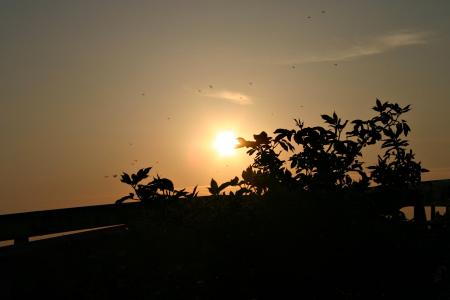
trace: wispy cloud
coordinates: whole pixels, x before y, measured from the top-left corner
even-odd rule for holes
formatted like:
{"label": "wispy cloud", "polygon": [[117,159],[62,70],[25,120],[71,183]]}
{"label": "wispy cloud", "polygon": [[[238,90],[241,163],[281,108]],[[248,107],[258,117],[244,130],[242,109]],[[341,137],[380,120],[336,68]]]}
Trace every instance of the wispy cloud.
{"label": "wispy cloud", "polygon": [[283,63],[292,64],[296,64],[322,62],[332,62],[353,60],[361,57],[380,54],[397,48],[416,45],[427,44],[431,35],[429,32],[425,32],[399,31],[401,32],[392,33],[374,37],[358,43],[346,49],[322,55],[295,58]]}
{"label": "wispy cloud", "polygon": [[204,93],[203,95],[207,97],[225,100],[236,104],[243,105],[249,105],[253,103],[252,99],[248,96],[242,93],[225,90],[222,90],[218,91],[209,91]]}

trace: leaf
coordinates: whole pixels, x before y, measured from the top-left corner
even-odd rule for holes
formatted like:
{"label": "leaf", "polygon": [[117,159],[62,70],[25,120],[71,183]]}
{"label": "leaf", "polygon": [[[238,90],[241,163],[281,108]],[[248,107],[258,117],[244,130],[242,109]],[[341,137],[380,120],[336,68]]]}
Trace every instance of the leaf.
{"label": "leaf", "polygon": [[239,181],[239,179],[237,176],[235,177],[230,181],[230,185],[234,186],[238,185]]}
{"label": "leaf", "polygon": [[347,119],[344,123],[339,125],[339,129],[344,129],[348,123],[348,121]]}
{"label": "leaf", "polygon": [[294,141],[299,145],[303,143],[304,131],[305,130],[300,130],[296,132],[294,136]]}
{"label": "leaf", "polygon": [[129,175],[127,173],[123,173],[121,176],[121,182],[131,185],[133,184],[131,179]]}
{"label": "leaf", "polygon": [[273,132],[276,134],[282,134],[286,135],[292,131],[285,129],[278,128],[280,129],[277,129]]}
{"label": "leaf", "polygon": [[338,119],[338,117],[336,113],[334,111],[333,113],[333,119],[334,123],[337,123]]}
{"label": "leaf", "polygon": [[406,106],[402,109],[402,113],[406,113],[406,112],[410,111],[411,107],[410,109],[411,105],[410,104]]}
{"label": "leaf", "polygon": [[392,109],[397,113],[401,113],[402,110],[398,104],[399,103],[395,103],[392,105]]}
{"label": "leaf", "polygon": [[381,121],[385,126],[388,123],[390,118],[388,114],[384,112],[380,115],[380,119]]}
{"label": "leaf", "polygon": [[151,167],[147,167],[149,168],[140,169],[137,174],[139,178],[143,178],[140,180],[147,178],[148,176],[148,174],[151,169]]}
{"label": "leaf", "polygon": [[222,183],[218,188],[219,192],[223,190],[229,186],[230,186],[230,182],[224,182],[226,183]]}
{"label": "leaf", "polygon": [[131,176],[132,182],[132,184],[136,185],[140,180],[139,179],[136,174],[132,174]]}
{"label": "leaf", "polygon": [[198,195],[198,191],[197,190],[198,186],[196,185],[193,190],[191,194],[192,196],[196,197]]}
{"label": "leaf", "polygon": [[383,128],[383,131],[384,135],[388,136],[389,137],[393,137],[394,135],[394,134],[391,128]]}
{"label": "leaf", "polygon": [[396,132],[395,137],[397,138],[401,135],[403,131],[403,127],[401,123],[397,123],[399,124],[396,124]]}
{"label": "leaf", "polygon": [[274,131],[275,135],[276,133],[277,135],[274,140],[276,142],[278,142],[283,139],[286,138],[290,141],[291,141],[292,135],[296,132],[293,130],[282,129],[278,129]]}
{"label": "leaf", "polygon": [[376,105],[377,106],[373,107],[373,110],[380,112],[383,110],[384,110],[380,100],[378,99],[376,99]]}
{"label": "leaf", "polygon": [[237,138],[238,144],[234,147],[237,148],[247,147],[248,143],[247,142],[244,138],[239,137]]}
{"label": "leaf", "polygon": [[321,119],[325,120],[325,122],[329,124],[333,124],[333,118],[331,116],[324,114],[320,116],[323,118]]}
{"label": "leaf", "polygon": [[160,178],[162,179],[158,179],[158,185],[159,189],[164,190],[170,191],[174,191],[174,185],[172,181],[166,178]]}
{"label": "leaf", "polygon": [[280,141],[279,143],[282,148],[286,151],[288,151],[289,148],[288,147],[284,142]]}
{"label": "leaf", "polygon": [[151,167],[148,168],[140,169],[134,177],[133,176],[132,174],[132,178],[134,182],[134,184],[140,183],[139,182],[148,177],[148,174],[151,168]]}
{"label": "leaf", "polygon": [[174,186],[172,181],[166,178],[160,178],[158,174],[156,178],[154,177],[153,181],[149,183],[148,184],[149,188],[154,191],[156,190],[165,191],[174,191]]}
{"label": "leaf", "polygon": [[269,143],[271,138],[270,139],[265,131],[263,131],[258,135],[253,135],[255,140],[257,144],[265,144]]}
{"label": "leaf", "polygon": [[408,127],[407,123],[403,123],[403,130],[406,137],[411,130],[409,126]]}
{"label": "leaf", "polygon": [[211,179],[210,188],[208,188],[209,192],[214,195],[217,195],[219,192],[219,188],[217,182],[213,179]]}

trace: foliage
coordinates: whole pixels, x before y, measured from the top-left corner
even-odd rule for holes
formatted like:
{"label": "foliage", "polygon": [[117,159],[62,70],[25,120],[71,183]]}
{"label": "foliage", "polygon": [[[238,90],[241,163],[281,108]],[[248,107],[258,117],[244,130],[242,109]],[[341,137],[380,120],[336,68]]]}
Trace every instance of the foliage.
{"label": "foliage", "polygon": [[121,182],[130,185],[135,192],[123,197],[116,201],[117,205],[127,200],[137,200],[145,203],[150,201],[176,199],[192,199],[198,196],[197,187],[190,193],[184,189],[178,190],[175,189],[172,181],[166,178],[162,178],[158,175],[151,181],[146,184],[141,183],[144,179],[148,178],[148,174],[152,167],[141,169],[135,174],[130,175],[124,172],[121,177]]}
{"label": "foliage", "polygon": [[[410,106],[401,107],[397,104],[388,102],[382,103],[377,98],[376,105],[372,108],[377,114],[369,120],[355,120],[351,122],[354,129],[344,132],[349,122],[348,120],[343,121],[334,111],[332,115],[321,115],[327,127],[316,126],[307,128],[301,120],[295,119],[297,129],[275,129],[275,138],[270,137],[264,132],[254,136],[255,141],[248,141],[242,138],[238,138],[239,143],[238,147],[250,148],[247,153],[255,156],[253,164],[243,172],[243,183],[247,184],[257,194],[263,194],[274,188],[282,187],[289,189],[311,191],[347,189],[363,189],[368,187],[371,182],[387,187],[403,188],[416,186],[421,181],[421,173],[428,171],[422,168],[420,162],[415,162],[412,150],[407,150],[408,142],[405,138],[410,132],[410,128],[405,120],[399,117],[410,110]],[[383,155],[378,157],[377,165],[367,167],[369,174],[363,166],[362,155],[363,147],[380,143],[385,151]],[[289,168],[280,156],[284,150],[289,156]]]}
{"label": "foliage", "polygon": [[[401,190],[414,188],[421,180],[421,173],[428,171],[421,167],[421,163],[415,161],[414,153],[408,148],[409,144],[406,138],[411,130],[402,116],[410,110],[410,105],[403,107],[395,103],[377,101],[372,109],[376,114],[368,120],[358,119],[351,121],[341,119],[336,113],[320,115],[326,126],[307,127],[300,119],[294,119],[296,127],[292,129],[276,129],[272,138],[265,132],[253,135],[253,141],[239,137],[237,148],[247,148],[247,154],[253,157],[253,163],[242,172],[240,180],[237,176],[226,182],[220,184],[212,178],[208,188],[209,192],[217,200],[231,197],[272,195],[276,198],[287,192],[300,194],[304,192],[324,193],[331,192],[335,195],[342,191],[356,193],[367,191],[370,184],[375,184],[390,193],[388,197],[373,194],[373,198],[381,198],[374,207],[374,211],[384,210],[384,215],[393,218],[398,215],[400,206],[395,198]],[[136,200],[145,203],[151,203],[177,199],[191,200],[197,197],[197,186],[191,194],[184,189],[177,191],[169,179],[157,176],[151,181],[145,184],[141,182],[147,178],[151,168],[140,169],[136,174],[123,173],[121,181],[131,186],[133,191],[115,202],[120,203],[129,200]],[[362,159],[364,147],[379,145],[384,152],[378,156],[377,164],[365,167]],[[214,201],[208,202],[193,201],[198,203],[198,207],[215,205],[214,212],[224,208],[225,204]]]}
{"label": "foliage", "polygon": [[[208,189],[211,194],[212,195],[216,196],[220,195],[220,191],[221,192],[228,187],[233,186],[237,186],[239,182],[239,178],[237,177],[236,177],[231,180],[222,184],[219,186],[217,182],[213,179],[211,179],[210,187]],[[225,192],[223,192],[223,195],[225,195]]]}
{"label": "foliage", "polygon": [[[411,149],[406,149],[409,145],[408,141],[401,136],[406,137],[410,131],[410,128],[405,120],[400,120],[400,116],[410,110],[410,106],[401,107],[397,104],[392,104],[388,102],[382,104],[378,99],[376,105],[373,109],[380,114],[372,119],[372,124],[368,124],[370,130],[362,134],[360,130],[358,136],[364,137],[368,132],[378,136],[382,135],[382,149],[386,149],[383,155],[378,157],[378,164],[374,166],[370,166],[371,174],[371,178],[374,182],[387,187],[410,187],[415,186],[421,182],[421,172],[428,172],[428,170],[422,168],[420,162],[413,161],[415,156]],[[355,124],[354,131],[358,132],[364,125]]]}
{"label": "foliage", "polygon": [[242,177],[241,186],[247,192],[259,195],[265,194],[271,189],[278,189],[281,185],[289,183],[291,181],[292,175],[290,171],[283,167],[285,161],[280,158],[281,151],[277,151],[280,147],[285,150],[293,150],[293,147],[290,143],[280,139],[274,139],[268,136],[264,131],[259,134],[254,136],[255,141],[248,141],[242,138],[238,138],[238,148],[245,147],[251,149],[247,150],[247,154],[251,155],[255,154],[254,163],[242,172]]}

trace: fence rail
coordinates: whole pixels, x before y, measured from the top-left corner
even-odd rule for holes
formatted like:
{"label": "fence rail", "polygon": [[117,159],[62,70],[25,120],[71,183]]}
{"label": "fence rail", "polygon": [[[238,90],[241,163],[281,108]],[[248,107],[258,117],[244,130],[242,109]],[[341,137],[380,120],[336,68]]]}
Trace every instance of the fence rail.
{"label": "fence rail", "polygon": [[111,204],[70,208],[40,211],[0,215],[0,241],[13,240],[15,244],[23,243],[28,241],[30,237],[61,233],[71,231],[90,229],[101,227],[126,224],[133,218],[137,216],[142,209],[138,203],[128,203],[120,205]]}
{"label": "fence rail", "polygon": [[[131,221],[145,214],[145,208],[139,203],[126,203],[118,205],[114,204],[100,205],[30,212],[0,215],[0,241],[13,240],[15,244],[26,243],[30,237],[61,233],[110,226],[127,224]],[[436,216],[435,206],[446,206],[448,212],[450,205],[450,179],[422,182],[418,189],[418,195],[420,195],[420,205],[418,205],[417,199],[405,199],[404,206],[414,206],[414,218],[424,218],[424,206],[431,206],[431,218]]]}

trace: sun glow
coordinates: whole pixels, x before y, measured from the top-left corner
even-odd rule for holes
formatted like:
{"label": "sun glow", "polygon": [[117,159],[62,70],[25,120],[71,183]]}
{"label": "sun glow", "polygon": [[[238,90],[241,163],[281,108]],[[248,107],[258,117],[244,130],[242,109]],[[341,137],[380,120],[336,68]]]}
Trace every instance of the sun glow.
{"label": "sun glow", "polygon": [[215,138],[213,146],[220,156],[230,156],[235,154],[235,147],[238,143],[238,142],[234,133],[230,131],[225,131],[217,134]]}

